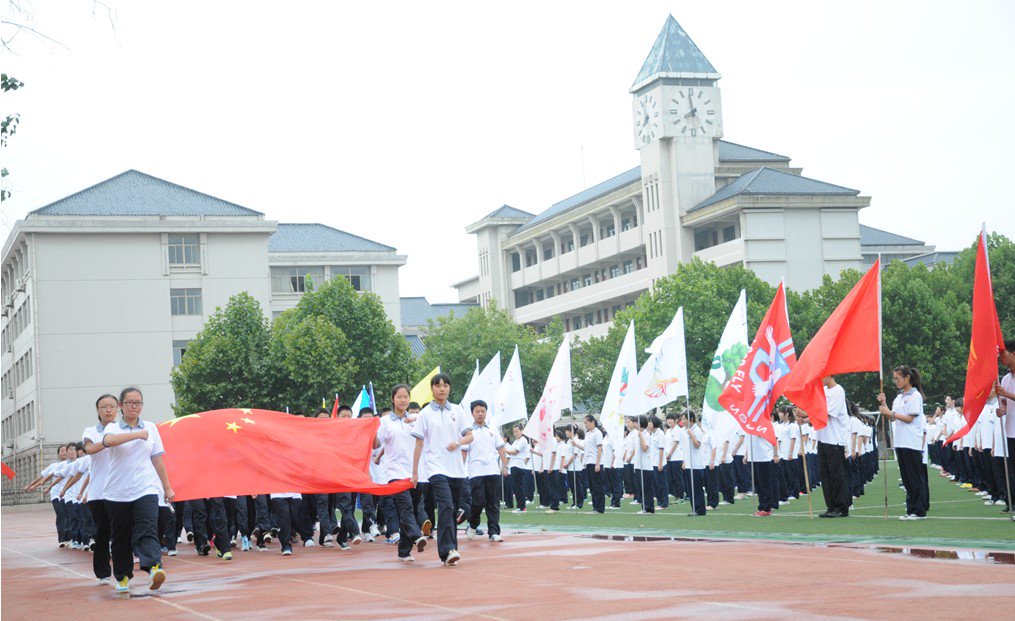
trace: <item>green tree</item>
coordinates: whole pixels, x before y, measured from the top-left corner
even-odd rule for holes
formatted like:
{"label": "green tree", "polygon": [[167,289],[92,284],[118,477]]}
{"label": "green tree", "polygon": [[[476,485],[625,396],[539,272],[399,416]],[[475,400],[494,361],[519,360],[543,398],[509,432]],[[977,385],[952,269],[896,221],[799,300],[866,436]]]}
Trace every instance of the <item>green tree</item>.
{"label": "green tree", "polygon": [[[9,138],[15,134],[20,121],[20,113],[12,113],[7,115],[0,123],[0,148],[6,148],[8,143]],[[0,74],[0,92],[7,93],[18,89],[24,86],[23,82],[5,73]],[[5,179],[9,175],[9,171],[5,166],[0,169],[0,203],[10,198],[11,194],[6,188],[6,183]]]}
{"label": "green tree", "polygon": [[351,396],[357,394],[361,386],[372,382],[383,390],[396,383],[409,381],[412,370],[411,352],[407,342],[387,317],[380,299],[376,294],[356,292],[346,278],[334,278],[317,288],[307,279],[307,290],[295,308],[288,310],[279,318],[294,326],[310,317],[322,317],[339,329],[345,337],[345,359],[354,371],[345,383],[331,387],[331,392],[337,391],[340,395]]}
{"label": "green tree", "polygon": [[339,388],[353,384],[358,367],[351,356],[348,340],[345,334],[325,317],[314,315],[299,319],[287,313],[273,323],[271,331],[270,356],[272,369],[273,387],[268,406],[278,410],[289,407],[291,412],[312,415],[321,406],[321,399],[340,392]]}
{"label": "green tree", "polygon": [[452,399],[459,398],[464,394],[472,375],[476,360],[485,365],[497,352],[501,353],[502,374],[509,362],[515,346],[518,345],[527,403],[530,410],[534,407],[540,396],[557,350],[563,338],[563,326],[559,319],[550,324],[542,335],[536,333],[532,328],[516,323],[507,311],[498,307],[494,301],[485,308],[473,308],[461,316],[446,316],[430,322],[423,339],[427,349],[417,362],[416,373],[420,377],[438,365],[451,376],[453,389]]}
{"label": "green tree", "polygon": [[268,401],[269,353],[269,330],[267,321],[257,300],[244,292],[232,296],[224,309],[216,308],[196,337],[190,342],[180,365],[172,370],[170,380],[176,396],[174,414],[180,416],[207,410],[238,407],[264,407]]}

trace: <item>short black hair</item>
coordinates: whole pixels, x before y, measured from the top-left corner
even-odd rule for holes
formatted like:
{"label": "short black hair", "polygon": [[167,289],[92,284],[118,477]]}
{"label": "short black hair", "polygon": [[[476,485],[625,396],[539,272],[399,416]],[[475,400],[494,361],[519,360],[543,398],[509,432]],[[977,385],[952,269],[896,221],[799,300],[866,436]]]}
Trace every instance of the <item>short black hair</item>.
{"label": "short black hair", "polygon": [[487,403],[483,400],[475,400],[470,403],[470,412],[474,412],[477,407],[482,406],[485,410],[488,409]]}
{"label": "short black hair", "polygon": [[362,407],[359,412],[359,415],[361,415],[368,412],[372,414],[374,414],[374,412],[372,408],[368,407]]}
{"label": "short black hair", "polygon": [[450,387],[452,386],[451,379],[447,373],[442,372],[436,374],[431,378],[430,382],[430,386],[432,387],[442,382],[446,384]]}
{"label": "short black hair", "polygon": [[352,410],[351,406],[343,404],[339,405],[337,412],[341,412],[346,411],[352,412]]}
{"label": "short black hair", "polygon": [[421,409],[420,404],[414,401],[411,401],[407,407],[407,409],[411,410],[413,409],[417,410]]}

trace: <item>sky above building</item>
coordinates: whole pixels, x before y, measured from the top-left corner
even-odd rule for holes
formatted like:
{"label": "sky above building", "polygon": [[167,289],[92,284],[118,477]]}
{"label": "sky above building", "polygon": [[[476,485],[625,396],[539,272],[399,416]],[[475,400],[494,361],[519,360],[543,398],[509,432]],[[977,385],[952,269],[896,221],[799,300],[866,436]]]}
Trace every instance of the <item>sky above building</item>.
{"label": "sky above building", "polygon": [[631,86],[668,14],[672,14],[719,72],[726,140],[786,155],[809,177],[859,190],[873,199],[859,221],[954,251],[973,243],[982,223],[1015,239],[1015,208],[1010,200],[1006,152],[1015,141],[1015,82],[1009,78],[1015,62],[1015,3],[1003,2],[603,2],[422,3],[418,2],[136,2],[76,0],[68,3],[29,3],[30,15],[13,16],[59,43],[21,32],[2,53],[4,71],[23,80],[26,87],[4,97],[1,113],[20,112],[21,124],[2,157],[13,198],[3,204],[2,237],[27,212],[131,168],[264,212],[271,221],[323,223],[392,246],[410,258],[400,272],[401,294],[453,302],[452,283],[477,274],[476,243],[463,229],[503,203],[537,214],[554,203],[639,164],[631,123]]}

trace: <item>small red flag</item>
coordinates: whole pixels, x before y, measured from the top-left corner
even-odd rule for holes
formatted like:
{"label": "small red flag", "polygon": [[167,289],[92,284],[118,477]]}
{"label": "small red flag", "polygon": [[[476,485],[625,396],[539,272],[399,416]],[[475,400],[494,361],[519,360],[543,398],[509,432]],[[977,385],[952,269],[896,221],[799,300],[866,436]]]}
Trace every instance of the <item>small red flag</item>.
{"label": "small red flag", "polygon": [[363,492],[378,495],[389,495],[412,487],[408,480],[383,485],[374,483],[369,476],[369,462],[379,419],[324,419],[293,416],[273,411],[253,409],[228,409],[198,413],[161,423],[158,428],[165,448],[164,462],[177,500],[292,492],[308,493]]}
{"label": "small red flag", "polygon": [[10,480],[14,479],[16,475],[15,471],[6,464],[0,461],[0,471],[2,471],[2,475],[6,477]]}
{"label": "small red flag", "polygon": [[979,236],[975,267],[972,306],[972,328],[963,401],[963,414],[966,424],[954,434],[946,440],[946,444],[965,436],[978,418],[985,405],[994,384],[998,378],[998,360],[1000,351],[1004,348],[1004,341],[993,295],[987,248],[987,237],[985,227]]}
{"label": "small red flag", "polygon": [[780,283],[774,298],[757,332],[747,355],[718,399],[719,403],[735,418],[747,434],[765,437],[773,446],[777,443],[774,433],[770,413],[775,402],[784,390],[788,377],[797,362],[789,324],[784,285]]}
{"label": "small red flag", "polygon": [[880,257],[832,313],[810,341],[798,360],[784,390],[784,396],[807,413],[815,429],[826,427],[828,415],[822,381],[823,377],[843,373],[866,371],[881,371],[881,346]]}
{"label": "small red flag", "polygon": [[330,418],[334,419],[338,417],[339,399],[338,395],[336,393],[335,401],[332,409]]}

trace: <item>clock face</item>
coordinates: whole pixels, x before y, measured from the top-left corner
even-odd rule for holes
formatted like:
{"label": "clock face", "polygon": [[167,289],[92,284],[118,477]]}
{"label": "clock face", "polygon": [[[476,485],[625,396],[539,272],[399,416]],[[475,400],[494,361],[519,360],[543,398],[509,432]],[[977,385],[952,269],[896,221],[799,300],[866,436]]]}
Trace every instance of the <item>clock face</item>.
{"label": "clock face", "polygon": [[711,94],[704,89],[693,87],[681,87],[677,92],[677,96],[671,99],[668,111],[669,122],[673,124],[675,132],[680,135],[692,137],[703,136],[715,136],[719,134],[718,114]]}
{"label": "clock face", "polygon": [[643,144],[647,144],[661,134],[659,125],[660,121],[659,116],[659,108],[658,103],[652,95],[645,95],[637,100],[634,112],[634,122],[638,140]]}

